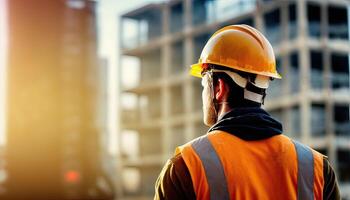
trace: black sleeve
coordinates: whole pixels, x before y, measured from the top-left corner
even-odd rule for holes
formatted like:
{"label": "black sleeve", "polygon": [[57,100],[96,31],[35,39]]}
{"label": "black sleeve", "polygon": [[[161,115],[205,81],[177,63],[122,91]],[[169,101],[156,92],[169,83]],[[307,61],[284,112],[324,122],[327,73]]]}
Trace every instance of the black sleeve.
{"label": "black sleeve", "polygon": [[160,174],[156,182],[155,187],[155,193],[154,200],[178,200],[180,199],[185,200],[195,200],[195,194],[192,183],[191,177],[187,167],[180,153],[178,155],[167,161]]}
{"label": "black sleeve", "polygon": [[323,166],[324,179],[323,198],[325,200],[339,200],[341,199],[340,196],[339,188],[335,174],[335,173],[329,162],[326,157],[324,157],[323,162],[324,168]]}

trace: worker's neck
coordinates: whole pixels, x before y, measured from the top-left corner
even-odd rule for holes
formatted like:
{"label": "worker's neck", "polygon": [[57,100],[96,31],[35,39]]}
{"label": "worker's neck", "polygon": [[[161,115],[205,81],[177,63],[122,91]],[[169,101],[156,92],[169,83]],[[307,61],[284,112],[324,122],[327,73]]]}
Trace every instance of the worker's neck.
{"label": "worker's neck", "polygon": [[227,113],[233,109],[227,104],[221,104],[218,110],[218,119],[220,119]]}
{"label": "worker's neck", "polygon": [[[222,119],[223,116],[227,113],[233,110],[236,107],[231,107],[230,105],[226,103],[221,103],[223,104],[218,104],[220,105],[218,109],[218,118],[217,118],[218,120]],[[236,108],[249,107],[261,107],[261,104],[260,104],[253,102],[247,102],[246,101],[245,106],[239,107]]]}

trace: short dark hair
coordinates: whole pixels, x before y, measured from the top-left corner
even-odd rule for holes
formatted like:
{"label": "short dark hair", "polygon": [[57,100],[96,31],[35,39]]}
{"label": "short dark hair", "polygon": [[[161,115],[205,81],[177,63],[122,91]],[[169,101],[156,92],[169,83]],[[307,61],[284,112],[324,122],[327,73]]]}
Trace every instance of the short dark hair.
{"label": "short dark hair", "polygon": [[[213,75],[213,84],[214,88],[218,83],[219,78],[220,79],[222,80],[228,85],[229,91],[228,99],[227,99],[229,106],[233,108],[236,107],[260,107],[262,103],[255,102],[244,98],[244,88],[241,87],[233,81],[231,77],[227,74],[223,72],[214,72]],[[255,74],[248,73],[235,70],[231,70],[243,77],[252,79],[254,80],[256,76]],[[223,69],[223,67],[222,66],[214,65],[211,64],[210,68],[215,69]],[[265,95],[263,96],[263,100],[264,102]],[[224,69],[227,70],[227,68]],[[265,88],[264,91],[265,93]]]}

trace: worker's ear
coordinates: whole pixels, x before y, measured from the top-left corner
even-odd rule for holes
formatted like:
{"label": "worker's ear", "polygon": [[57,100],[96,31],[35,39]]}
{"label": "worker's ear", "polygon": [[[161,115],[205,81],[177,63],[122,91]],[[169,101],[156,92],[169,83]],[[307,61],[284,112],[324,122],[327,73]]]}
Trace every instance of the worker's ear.
{"label": "worker's ear", "polygon": [[227,100],[228,89],[228,85],[225,83],[223,79],[219,78],[215,88],[215,97],[218,102],[222,102]]}

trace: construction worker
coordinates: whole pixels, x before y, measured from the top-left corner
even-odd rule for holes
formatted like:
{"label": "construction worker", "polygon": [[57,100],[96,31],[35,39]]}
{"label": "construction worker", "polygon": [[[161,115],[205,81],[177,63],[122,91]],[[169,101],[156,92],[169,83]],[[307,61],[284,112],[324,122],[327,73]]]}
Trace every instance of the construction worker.
{"label": "construction worker", "polygon": [[206,134],[176,149],[175,155],[165,165],[156,183],[156,191],[154,199],[195,199],[199,200],[260,199],[294,199],[302,200],[341,199],[335,174],[326,157],[307,146],[289,138],[282,134],[282,125],[260,107],[263,103],[270,80],[282,78],[276,70],[274,52],[268,40],[257,30],[247,25],[230,25],[219,30],[210,38],[203,49],[198,63],[191,66],[191,75],[202,78],[203,90],[202,94],[204,121],[210,128]]}

